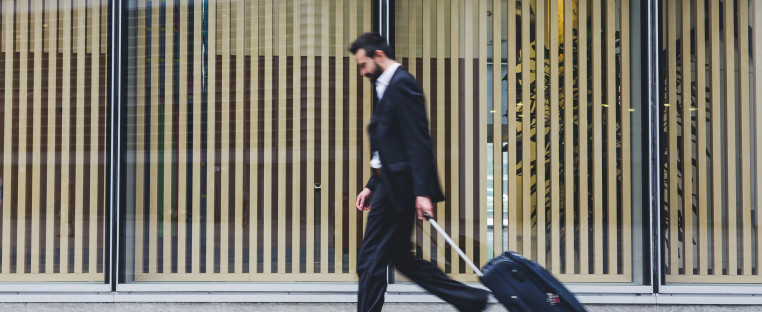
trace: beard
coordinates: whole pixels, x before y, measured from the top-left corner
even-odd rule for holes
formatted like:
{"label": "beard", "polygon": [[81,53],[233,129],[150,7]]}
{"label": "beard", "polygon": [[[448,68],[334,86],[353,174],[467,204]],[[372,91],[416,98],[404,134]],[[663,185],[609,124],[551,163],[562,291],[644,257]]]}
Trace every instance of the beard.
{"label": "beard", "polygon": [[374,62],[375,64],[375,70],[372,72],[365,75],[372,83],[375,83],[376,81],[380,76],[383,72],[383,71],[379,65],[378,63]]}

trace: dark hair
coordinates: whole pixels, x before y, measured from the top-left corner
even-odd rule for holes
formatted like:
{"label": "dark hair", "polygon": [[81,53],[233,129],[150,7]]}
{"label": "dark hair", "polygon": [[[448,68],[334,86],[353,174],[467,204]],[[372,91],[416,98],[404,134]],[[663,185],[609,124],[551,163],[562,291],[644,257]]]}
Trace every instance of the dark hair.
{"label": "dark hair", "polygon": [[375,51],[379,50],[384,52],[389,59],[394,59],[393,51],[387,43],[385,39],[376,32],[367,32],[357,37],[357,38],[350,46],[349,50],[353,55],[356,54],[359,49],[364,49],[369,57],[375,56]]}

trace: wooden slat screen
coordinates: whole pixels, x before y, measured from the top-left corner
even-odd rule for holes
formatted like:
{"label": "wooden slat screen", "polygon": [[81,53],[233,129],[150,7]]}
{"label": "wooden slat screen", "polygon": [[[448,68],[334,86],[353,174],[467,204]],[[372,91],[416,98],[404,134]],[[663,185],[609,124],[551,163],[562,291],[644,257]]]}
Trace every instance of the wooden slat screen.
{"label": "wooden slat screen", "polygon": [[[440,220],[475,262],[481,265],[504,250],[514,250],[540,262],[564,282],[632,282],[632,186],[630,126],[629,71],[629,1],[569,1],[549,0],[510,1],[496,0],[464,1],[456,0],[438,1],[408,0],[397,2],[396,22],[395,53],[399,62],[419,80],[426,96],[433,141],[442,180],[448,200],[437,208]],[[474,275],[427,225],[422,223],[422,231],[415,236],[418,255],[435,262],[450,275],[461,280],[476,280]]]}
{"label": "wooden slat screen", "polygon": [[758,165],[759,127],[753,126],[759,122],[759,109],[755,107],[757,92],[752,93],[759,82],[754,75],[759,65],[752,63],[752,53],[759,53],[758,34],[753,31],[759,22],[759,4],[746,0],[712,0],[708,1],[685,0],[664,2],[665,38],[662,48],[665,52],[667,69],[664,75],[661,111],[663,118],[662,141],[668,142],[662,152],[663,199],[662,206],[664,217],[666,283],[761,283],[758,197],[759,193]]}
{"label": "wooden slat screen", "polygon": [[135,281],[355,281],[357,250],[362,239],[364,217],[354,209],[353,200],[369,176],[369,155],[365,124],[370,116],[371,88],[359,74],[347,48],[357,35],[370,30],[370,4],[363,1],[280,1],[272,0],[242,1],[139,0],[126,14],[130,28],[127,41],[136,43],[128,48],[128,152],[132,155],[127,164],[127,206],[135,220],[130,230],[134,239],[132,267]]}
{"label": "wooden slat screen", "polygon": [[1,190],[2,212],[0,216],[0,281],[7,282],[79,281],[104,282],[104,255],[106,174],[107,94],[107,55],[102,43],[107,39],[105,13],[108,8],[106,3],[98,0],[80,1],[21,1],[3,0],[0,15],[2,43],[0,50],[0,84],[3,88],[0,114],[2,147]]}
{"label": "wooden slat screen", "polygon": [[[351,205],[370,174],[368,140],[364,128],[371,115],[371,85],[357,74],[357,67],[346,48],[357,35],[371,29],[371,1],[257,0],[189,1],[133,0],[127,7],[127,148],[126,207],[130,213],[128,254],[135,281],[355,281],[358,249],[367,217]],[[448,200],[434,207],[441,222],[479,265],[506,250],[516,250],[541,263],[565,282],[628,282],[633,281],[632,200],[633,185],[631,127],[635,109],[630,102],[630,0],[396,0],[395,55],[424,87],[438,169]],[[0,149],[0,281],[104,281],[107,157],[108,1],[1,0],[0,5]],[[758,63],[762,5],[750,0],[663,0],[661,138],[662,210],[667,283],[759,283],[762,259],[758,167],[762,143],[757,125],[762,115],[755,105],[762,82],[754,76]],[[426,223],[421,222],[414,234],[417,254],[433,261],[457,280],[476,281],[473,273]]]}

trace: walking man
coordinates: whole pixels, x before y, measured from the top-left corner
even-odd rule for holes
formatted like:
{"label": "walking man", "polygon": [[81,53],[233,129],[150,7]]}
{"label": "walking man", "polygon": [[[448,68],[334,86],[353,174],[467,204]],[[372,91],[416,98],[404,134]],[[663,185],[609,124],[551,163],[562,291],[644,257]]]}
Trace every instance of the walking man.
{"label": "walking man", "polygon": [[402,69],[394,59],[393,53],[384,39],[376,33],[366,33],[361,35],[351,44],[350,51],[355,57],[360,73],[374,83],[378,100],[368,127],[368,132],[373,156],[370,163],[374,173],[367,183],[365,188],[357,197],[356,208],[361,211],[369,211],[367,226],[358,261],[359,288],[358,293],[358,311],[381,311],[387,284],[387,266],[390,262],[401,272],[428,291],[438,296],[461,311],[480,311],[484,309],[489,294],[486,290],[470,287],[450,279],[434,264],[417,257],[411,252],[411,237],[415,215],[422,221],[424,212],[433,217],[432,203],[443,201],[444,196],[440,187],[433,155],[422,89],[411,74]]}

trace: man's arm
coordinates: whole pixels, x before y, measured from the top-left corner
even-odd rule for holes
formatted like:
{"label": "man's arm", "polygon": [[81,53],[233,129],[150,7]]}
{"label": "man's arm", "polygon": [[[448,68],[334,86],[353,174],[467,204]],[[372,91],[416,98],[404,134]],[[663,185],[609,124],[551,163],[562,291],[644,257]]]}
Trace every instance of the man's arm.
{"label": "man's arm", "polygon": [[372,197],[373,192],[377,183],[378,183],[378,179],[374,173],[370,178],[366,184],[365,189],[360,192],[357,197],[356,202],[356,208],[361,211],[370,209],[370,201]]}
{"label": "man's arm", "polygon": [[365,186],[365,188],[369,189],[370,191],[374,191],[377,184],[378,180],[375,174],[372,174]]}

